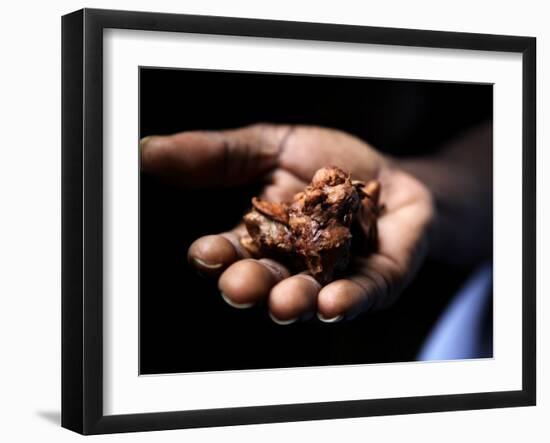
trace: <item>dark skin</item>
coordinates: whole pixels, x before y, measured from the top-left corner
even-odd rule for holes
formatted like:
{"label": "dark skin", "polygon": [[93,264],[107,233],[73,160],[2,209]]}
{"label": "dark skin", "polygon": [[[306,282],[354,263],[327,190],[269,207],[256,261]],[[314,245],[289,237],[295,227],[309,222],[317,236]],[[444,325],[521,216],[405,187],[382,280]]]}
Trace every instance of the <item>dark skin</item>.
{"label": "dark skin", "polygon": [[322,321],[333,322],[350,319],[371,310],[384,308],[392,304],[411,280],[428,255],[464,265],[477,261],[489,252],[490,244],[484,244],[484,239],[489,237],[492,180],[491,170],[491,128],[486,124],[458,137],[435,158],[398,161],[382,154],[362,140],[340,131],[318,127],[259,124],[233,130],[184,132],[168,136],[145,137],[141,142],[142,169],[189,188],[232,186],[259,181],[265,184],[260,197],[270,201],[290,201],[294,194],[304,189],[317,169],[329,165],[337,166],[351,173],[352,178],[365,181],[377,178],[381,184],[380,203],[385,207],[378,221],[379,247],[375,254],[354,256],[346,277],[331,282],[323,287],[306,272],[292,275],[284,265],[268,259],[255,259],[240,245],[239,238],[247,232],[242,223],[229,231],[201,237],[192,244],[188,252],[189,263],[201,273],[217,280],[222,295],[229,304],[238,308],[247,308],[265,299],[273,321],[282,324],[288,324],[317,315]]}

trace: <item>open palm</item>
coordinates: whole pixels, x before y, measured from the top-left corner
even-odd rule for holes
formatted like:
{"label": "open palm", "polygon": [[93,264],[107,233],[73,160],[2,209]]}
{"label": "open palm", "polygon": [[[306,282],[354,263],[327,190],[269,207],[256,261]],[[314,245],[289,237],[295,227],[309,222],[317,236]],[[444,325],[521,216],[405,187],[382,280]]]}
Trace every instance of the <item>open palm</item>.
{"label": "open palm", "polygon": [[287,324],[316,315],[327,323],[355,317],[360,313],[390,305],[414,275],[425,256],[434,213],[431,194],[422,183],[364,142],[341,131],[317,127],[259,124],[234,130],[185,132],[169,136],[146,137],[141,143],[143,169],[192,188],[231,186],[258,181],[265,183],[261,197],[270,201],[290,201],[293,195],[306,187],[316,170],[325,166],[337,166],[351,173],[352,178],[367,181],[376,177],[382,184],[380,202],[384,209],[378,221],[379,246],[375,253],[363,255],[359,252],[354,255],[346,277],[322,286],[306,272],[292,275],[284,265],[273,260],[253,258],[239,241],[246,231],[242,224],[226,232],[198,238],[191,246],[188,253],[190,263],[201,273],[216,278],[224,299],[234,307],[245,308],[267,299],[271,317],[279,324]]}

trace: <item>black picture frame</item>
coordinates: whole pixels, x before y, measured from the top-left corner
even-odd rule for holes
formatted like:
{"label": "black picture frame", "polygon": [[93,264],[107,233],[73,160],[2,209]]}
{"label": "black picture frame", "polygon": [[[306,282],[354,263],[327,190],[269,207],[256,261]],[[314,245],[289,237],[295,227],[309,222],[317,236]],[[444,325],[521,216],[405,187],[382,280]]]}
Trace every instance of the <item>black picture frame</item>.
{"label": "black picture frame", "polygon": [[[526,37],[371,27],[173,14],[84,9],[63,16],[62,21],[62,426],[83,434],[94,434],[293,421],[536,405],[536,139],[536,38]],[[103,71],[103,30],[108,28],[309,40],[509,52],[522,54],[523,79],[522,116],[523,193],[522,372],[522,390],[510,391],[313,403],[117,415],[103,415],[102,277],[103,261],[103,161],[102,139]]]}

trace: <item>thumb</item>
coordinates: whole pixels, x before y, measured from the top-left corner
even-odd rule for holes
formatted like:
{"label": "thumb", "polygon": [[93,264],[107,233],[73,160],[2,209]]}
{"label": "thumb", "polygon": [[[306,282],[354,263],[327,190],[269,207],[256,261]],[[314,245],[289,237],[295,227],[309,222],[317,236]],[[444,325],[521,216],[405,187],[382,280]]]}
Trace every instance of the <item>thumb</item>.
{"label": "thumb", "polygon": [[166,136],[151,136],[143,138],[140,142],[142,170],[162,176],[186,187],[210,187],[224,185],[238,185],[252,181],[274,168],[278,163],[278,158],[286,139],[291,131],[292,126],[282,125],[258,124],[237,129],[218,131],[188,131]]}

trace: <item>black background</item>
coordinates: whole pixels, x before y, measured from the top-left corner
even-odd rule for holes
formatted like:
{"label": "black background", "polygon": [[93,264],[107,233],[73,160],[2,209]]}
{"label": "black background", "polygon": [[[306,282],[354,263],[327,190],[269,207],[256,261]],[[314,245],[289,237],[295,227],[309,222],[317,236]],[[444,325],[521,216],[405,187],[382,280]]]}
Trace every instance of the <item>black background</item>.
{"label": "black background", "polygon": [[[235,310],[224,303],[214,282],[203,279],[191,270],[186,261],[187,248],[198,236],[224,231],[236,224],[249,206],[251,197],[257,193],[258,187],[195,191],[178,189],[142,172],[140,180],[140,372],[144,374],[263,368],[413,361],[428,332],[470,269],[450,269],[438,263],[427,262],[413,282],[391,309],[367,315],[351,322],[326,325],[316,320],[282,327],[273,323],[262,305],[246,310]],[[387,80],[140,68],[140,136],[172,133],[186,130],[231,128],[261,121],[280,123],[313,124],[337,128],[359,136],[382,151],[395,156],[425,155],[436,152],[444,142],[470,126],[492,118],[492,85]]]}

